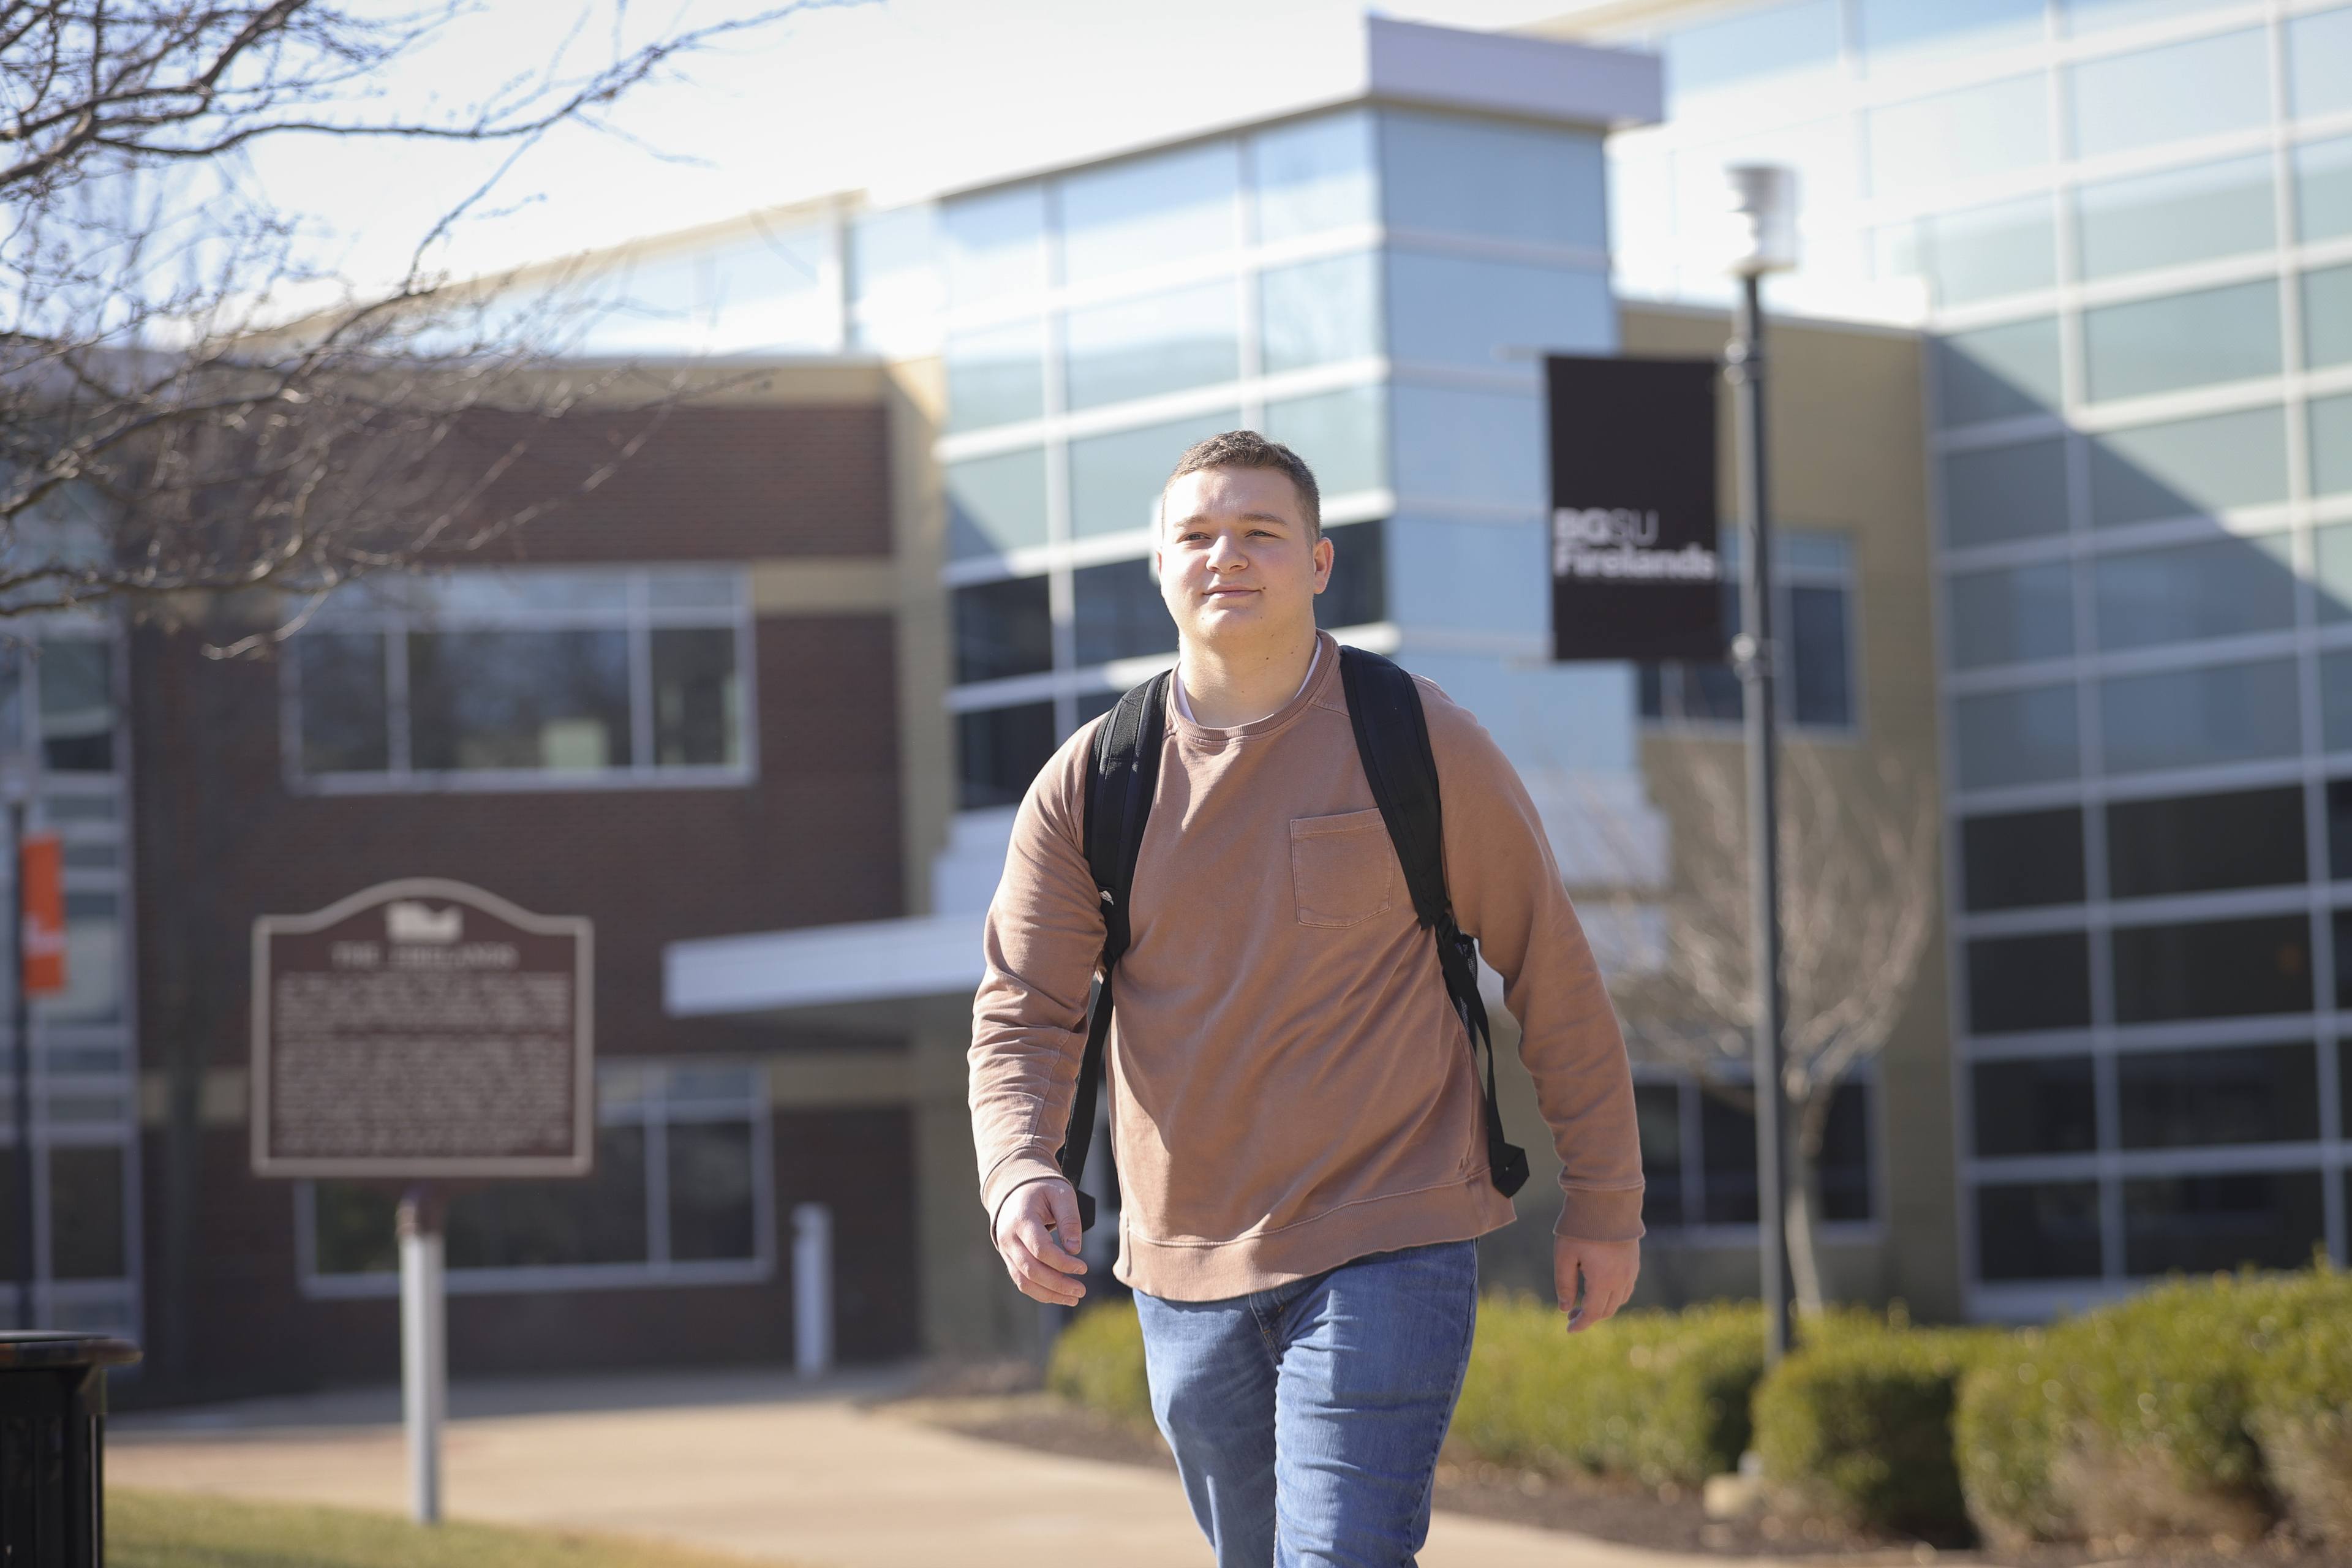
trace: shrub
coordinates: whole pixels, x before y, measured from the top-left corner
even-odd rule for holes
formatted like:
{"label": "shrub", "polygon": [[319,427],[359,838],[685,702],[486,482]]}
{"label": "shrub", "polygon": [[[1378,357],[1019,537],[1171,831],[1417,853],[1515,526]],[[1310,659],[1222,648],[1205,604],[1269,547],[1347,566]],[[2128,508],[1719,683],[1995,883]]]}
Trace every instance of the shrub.
{"label": "shrub", "polygon": [[2352,1310],[2317,1313],[2285,1336],[2258,1368],[2253,1408],[2249,1419],[2273,1487],[2298,1528],[2333,1544],[2352,1545]]}
{"label": "shrub", "polygon": [[1466,1456],[1500,1464],[1555,1473],[1574,1469],[1633,1478],[1653,1486],[1671,1481],[1692,1484],[1733,1467],[1749,1441],[1749,1397],[1763,1371],[1763,1323],[1754,1303],[1622,1313],[1602,1328],[1570,1335],[1556,1308],[1529,1300],[1496,1297],[1482,1302],[1474,1352],[1452,1429],[1454,1443]]}
{"label": "shrub", "polygon": [[1805,1342],[1763,1380],[1754,1397],[1755,1441],[1768,1482],[1782,1506],[1857,1528],[1958,1541],[1969,1535],[1969,1525],[1954,1457],[1953,1415],[1959,1379],[2000,1336],[1991,1331],[1910,1330],[1901,1325],[1839,1321],[1811,1328]]}
{"label": "shrub", "polygon": [[1999,1544],[2038,1539],[2180,1534],[2251,1539],[2267,1528],[2276,1510],[2250,1422],[2259,1372],[2270,1354],[2307,1322],[2352,1310],[2344,1276],[2316,1272],[2299,1275],[2247,1275],[2170,1283],[2034,1336],[2022,1336],[1965,1380],[1958,1428],[1959,1467],[1971,1518]]}
{"label": "shrub", "polygon": [[1129,1300],[1104,1303],[1081,1310],[1055,1339],[1046,1371],[1046,1385],[1051,1392],[1120,1419],[1149,1428],[1153,1425],[1141,1330],[1134,1303]]}

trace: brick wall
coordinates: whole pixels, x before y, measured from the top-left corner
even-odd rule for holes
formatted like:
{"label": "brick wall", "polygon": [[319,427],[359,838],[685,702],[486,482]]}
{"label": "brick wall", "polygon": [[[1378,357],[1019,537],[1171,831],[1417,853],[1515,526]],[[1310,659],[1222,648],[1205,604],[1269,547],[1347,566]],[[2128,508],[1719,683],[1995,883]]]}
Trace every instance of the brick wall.
{"label": "brick wall", "polygon": [[[338,795],[289,794],[279,761],[279,670],[272,659],[208,659],[202,628],[134,630],[131,674],[141,1066],[167,1085],[167,1113],[146,1140],[144,1221],[149,1387],[208,1393],[389,1373],[369,1328],[386,1302],[303,1302],[294,1291],[290,1190],[246,1175],[242,1129],[194,1131],[194,1089],[206,1068],[242,1066],[249,1051],[249,929],[258,914],[304,912],[394,877],[441,876],[473,883],[532,910],[595,921],[597,1049],[604,1057],[758,1053],[840,1043],[757,1023],[668,1019],[662,1011],[662,948],[676,940],[903,914],[893,626],[886,615],[761,618],[755,629],[757,777],[746,786]],[[882,411],[872,406],[675,410],[617,479],[500,546],[501,555],[535,561],[708,560],[884,552],[889,540]],[[556,1299],[468,1298],[451,1306],[455,1364],[477,1371],[682,1359],[743,1360],[790,1355],[789,1281],[766,1286],[583,1292],[574,1310]],[[914,1246],[903,1112],[793,1112],[778,1130],[781,1215],[794,1195],[834,1192],[803,1164],[811,1149],[856,1154],[858,1225],[845,1226],[843,1353],[893,1354],[913,1347],[912,1281]],[[612,430],[585,426],[543,441],[505,482],[504,502],[553,487],[595,458]]]}

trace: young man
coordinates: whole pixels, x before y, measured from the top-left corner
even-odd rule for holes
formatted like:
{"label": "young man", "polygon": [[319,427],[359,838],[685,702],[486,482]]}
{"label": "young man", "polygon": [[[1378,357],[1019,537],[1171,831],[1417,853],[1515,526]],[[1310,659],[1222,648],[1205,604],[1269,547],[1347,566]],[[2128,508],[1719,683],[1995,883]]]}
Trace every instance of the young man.
{"label": "young man", "polygon": [[[1117,1274],[1137,1295],[1155,1414],[1221,1568],[1411,1564],[1426,1534],[1433,1468],[1467,1363],[1477,1297],[1474,1238],[1513,1219],[1513,1205],[1490,1184],[1474,1058],[1360,761],[1333,642],[1312,615],[1335,563],[1311,472],[1290,449],[1243,430],[1191,447],[1163,489],[1154,563],[1181,639],[1155,796],[1133,877],[1130,944],[1118,969],[1109,1097],[1122,1202]],[[1563,1167],[1554,1279],[1571,1331],[1591,1327],[1623,1304],[1637,1274],[1642,1181],[1630,1072],[1612,1008],[1527,792],[1473,716],[1423,680],[1419,686],[1442,787],[1447,882],[1457,920],[1500,975]],[[1081,1060],[1090,986],[1106,931],[1083,840],[1092,723],[1060,748],[1026,793],[985,930],[986,974],[976,996],[970,1090],[982,1192],[995,1244],[1018,1288],[1041,1302],[1075,1303],[1085,1295],[1077,1205],[1056,1164]]]}

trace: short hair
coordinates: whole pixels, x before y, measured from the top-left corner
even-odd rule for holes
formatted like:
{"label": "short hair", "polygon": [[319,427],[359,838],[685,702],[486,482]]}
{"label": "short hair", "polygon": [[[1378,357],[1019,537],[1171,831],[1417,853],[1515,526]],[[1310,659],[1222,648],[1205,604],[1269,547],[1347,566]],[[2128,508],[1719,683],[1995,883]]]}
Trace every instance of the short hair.
{"label": "short hair", "polygon": [[1273,469],[1286,474],[1293,482],[1309,529],[1310,544],[1320,537],[1319,486],[1307,464],[1294,450],[1251,429],[1238,429],[1210,437],[1194,444],[1182,454],[1162,487],[1163,516],[1165,489],[1180,478],[1194,472],[1219,468]]}

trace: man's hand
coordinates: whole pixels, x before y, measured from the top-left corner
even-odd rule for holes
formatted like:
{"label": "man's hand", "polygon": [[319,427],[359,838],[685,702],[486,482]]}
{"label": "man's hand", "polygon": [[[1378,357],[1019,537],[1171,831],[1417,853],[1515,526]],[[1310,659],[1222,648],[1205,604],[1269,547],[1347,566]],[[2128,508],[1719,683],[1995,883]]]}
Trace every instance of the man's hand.
{"label": "man's hand", "polygon": [[1017,1187],[1000,1207],[992,1240],[1013,1280],[1024,1294],[1044,1303],[1071,1306],[1085,1296],[1085,1288],[1074,1276],[1085,1274],[1088,1267],[1078,1256],[1082,1236],[1075,1191],[1066,1179],[1040,1179]]}
{"label": "man's hand", "polygon": [[[1629,1300],[1640,1269],[1639,1241],[1602,1242],[1555,1237],[1555,1281],[1560,1308],[1567,1312],[1569,1331],[1580,1331],[1612,1316]],[[1577,1294],[1580,1273],[1582,1277],[1583,1295],[1580,1304]]]}

